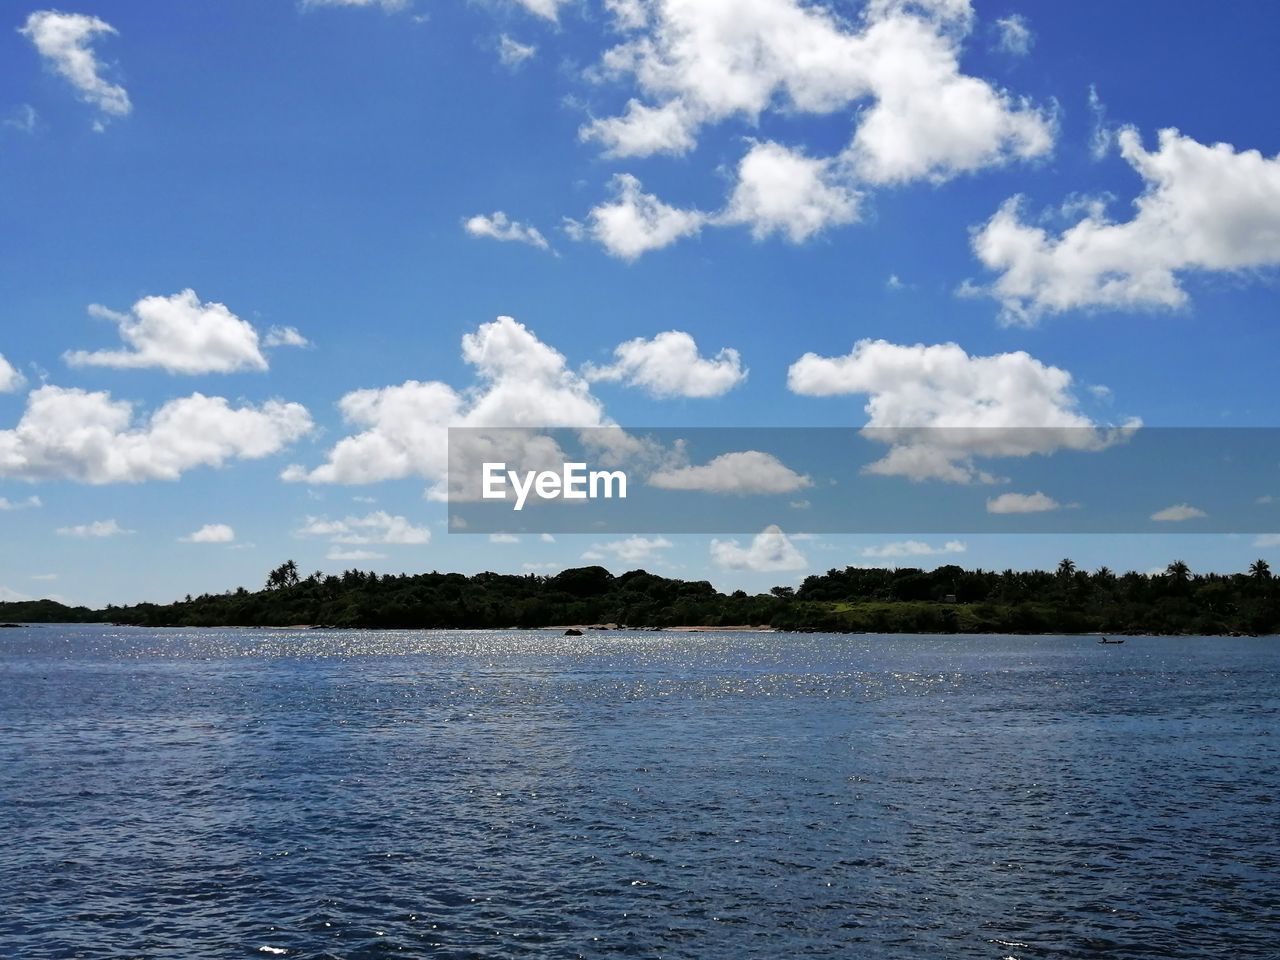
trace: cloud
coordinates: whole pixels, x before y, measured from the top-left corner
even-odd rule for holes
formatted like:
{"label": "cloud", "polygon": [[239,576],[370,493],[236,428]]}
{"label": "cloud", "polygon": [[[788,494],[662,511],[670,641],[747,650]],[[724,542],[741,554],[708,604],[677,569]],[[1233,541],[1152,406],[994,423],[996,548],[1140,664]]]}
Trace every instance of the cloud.
{"label": "cloud", "polygon": [[345,421],[361,429],[332,446],[323,465],[312,469],[294,465],[284,472],[283,479],[316,483],[361,484],[417,476],[439,484],[448,473],[448,427],[595,427],[608,425],[602,407],[583,378],[568,369],[564,356],[538,339],[528,328],[509,317],[500,317],[462,338],[462,358],[476,370],[477,382],[461,391],[441,382],[408,381],[400,385],[353,391],[338,402]]}
{"label": "cloud", "polygon": [[132,403],[112,399],[109,393],[46,385],[30,392],[25,411],[16,427],[0,431],[0,476],[29,480],[70,480],[92,484],[176,479],[185,471],[198,466],[218,466],[233,459],[258,459],[275,453],[312,430],[311,416],[301,404],[272,400],[258,406],[232,407],[225,398],[195,394],[165,403],[144,422],[135,424]]}
{"label": "cloud", "polygon": [[61,536],[80,538],[106,538],[134,533],[134,531],[122,528],[114,518],[103,521],[97,521],[86,524],[57,528],[56,533]]}
{"label": "cloud", "polygon": [[263,340],[263,346],[270,348],[283,346],[305,348],[313,344],[294,327],[290,326],[273,326],[269,328],[266,336]]}
{"label": "cloud", "polygon": [[1024,56],[1028,54],[1034,42],[1034,35],[1026,18],[1018,14],[1013,14],[1007,17],[995,20],[999,36],[998,49],[1015,56]]}
{"label": "cloud", "polygon": [[809,352],[798,360],[788,370],[788,388],[798,394],[812,396],[867,394],[865,437],[891,445],[888,455],[867,468],[868,472],[961,483],[992,482],[995,478],[974,466],[973,457],[1015,457],[1051,453],[1059,449],[1099,450],[1124,439],[1141,424],[1136,419],[1117,429],[1102,428],[1079,411],[1070,372],[1044,364],[1022,351],[985,356],[971,356],[956,344],[903,346],[880,340],[861,340],[846,356],[822,357]]}
{"label": "cloud", "polygon": [[4,497],[0,497],[0,512],[5,511],[13,511],[27,509],[38,508],[43,505],[39,497],[34,495],[18,501],[10,500]]}
{"label": "cloud", "polygon": [[[939,182],[990,167],[1047,156],[1056,136],[1056,115],[959,70],[960,47],[974,20],[968,0],[873,0],[858,21],[841,16],[829,4],[787,0],[729,0],[652,4],[622,1],[609,5],[623,40],[605,52],[590,78],[633,83],[638,89],[618,114],[592,118],[579,129],[580,140],[598,143],[606,156],[618,158],[689,154],[697,145],[700,129],[734,118],[756,129],[765,113],[788,116],[842,114],[857,118],[846,147],[827,157],[815,157],[779,143],[753,141],[738,164],[733,189],[719,214],[677,208],[644,191],[630,173],[616,174],[611,185],[617,197],[590,210],[585,225],[569,220],[571,236],[594,239],[613,255],[628,261],[714,226],[746,225],[758,241],[777,233],[798,244],[831,227],[857,222],[866,187],[924,180]],[[1015,17],[1000,23],[1005,35],[1031,38],[1024,22]]]}
{"label": "cloud", "polygon": [[3,354],[0,354],[0,393],[14,392],[22,388],[25,384],[25,379],[20,372],[7,361]]}
{"label": "cloud", "polygon": [[615,30],[622,32],[641,29],[649,23],[649,9],[647,4],[650,0],[603,0],[603,5],[613,18],[613,26]]}
{"label": "cloud", "polygon": [[1184,522],[1189,520],[1208,517],[1207,513],[1200,509],[1184,503],[1159,510],[1151,515],[1151,520],[1162,522]]}
{"label": "cloud", "polygon": [[1061,508],[1062,504],[1039,491],[1032,494],[1008,493],[986,500],[986,512],[993,514],[1023,514],[1054,511]]}
{"label": "cloud", "polygon": [[765,113],[828,115],[839,113],[860,118],[840,161],[864,180],[881,184],[925,177],[937,180],[1018,158],[1041,156],[1052,147],[1053,118],[1029,104],[959,70],[959,47],[973,20],[968,0],[926,0],[922,3],[872,2],[859,22],[844,19],[826,5],[795,0],[705,0],[699,3],[613,4],[616,22],[630,33],[605,53],[595,74],[602,79],[634,82],[640,95],[631,99],[622,115],[593,119],[580,132],[615,157],[691,151],[701,127],[735,118],[754,126]]}
{"label": "cloud", "polygon": [[774,233],[782,233],[793,243],[801,243],[830,226],[857,221],[860,194],[845,182],[833,160],[810,158],[803,153],[771,142],[755,143],[739,163],[736,184],[725,211],[716,221],[722,224],[741,224],[749,226],[754,239],[762,240]]}
{"label": "cloud", "polygon": [[378,6],[388,12],[392,12],[407,8],[409,4],[408,0],[299,0],[303,9],[322,7],[367,7]]}
{"label": "cloud", "polygon": [[745,451],[722,454],[703,465],[665,468],[648,477],[648,484],[663,489],[744,495],[790,493],[813,485],[809,477],[796,473],[772,455],[758,451]]}
{"label": "cloud", "polygon": [[1254,546],[1260,548],[1271,548],[1280,547],[1280,534],[1262,534],[1257,536],[1253,543]]}
{"label": "cloud", "polygon": [[674,101],[659,107],[651,107],[635,99],[630,99],[622,116],[595,119],[580,129],[578,138],[583,141],[600,141],[604,146],[605,155],[611,157],[650,156],[656,154],[682,155],[693,149],[696,144],[689,117],[681,104]]}
{"label": "cloud", "polygon": [[489,535],[489,542],[495,544],[516,544],[520,543],[520,538],[514,535],[502,533],[494,533]]}
{"label": "cloud", "polygon": [[985,292],[1000,302],[1004,322],[1033,325],[1042,315],[1092,307],[1119,310],[1180,307],[1189,301],[1179,279],[1192,270],[1238,272],[1280,265],[1280,156],[1269,159],[1256,150],[1238,151],[1227,143],[1207,146],[1168,128],[1160,132],[1158,150],[1146,152],[1137,131],[1128,127],[1117,134],[1121,155],[1144,181],[1144,191],[1134,203],[1135,215],[1125,223],[1109,220],[1101,203],[1087,206],[1083,218],[1057,236],[1023,221],[1021,197],[1010,198],[972,237],[973,252],[986,268],[1001,274]]}
{"label": "cloud", "polygon": [[326,559],[333,561],[363,561],[386,558],[386,554],[360,549],[348,549],[332,548],[326,554]]}
{"label": "cloud", "polygon": [[179,538],[180,542],[205,544],[206,543],[231,543],[235,541],[235,534],[233,528],[226,524],[220,523],[213,523],[204,525],[192,533]]}
{"label": "cloud", "polygon": [[643,388],[656,397],[678,397],[701,398],[721,396],[745,380],[748,373],[742,367],[739,352],[731,348],[723,348],[712,358],[700,357],[695,339],[687,333],[673,330],[657,334],[651,339],[637,338],[621,344],[614,349],[615,363],[606,366],[586,365],[582,373],[589,381],[619,381]]}
{"label": "cloud", "polygon": [[3,126],[17,130],[23,133],[33,133],[36,129],[39,116],[35,108],[29,104],[24,103],[13,109],[8,116],[2,122]]}
{"label": "cloud", "polygon": [[567,233],[575,240],[590,238],[602,245],[609,254],[623,260],[632,261],[645,253],[666,247],[685,237],[697,234],[708,221],[707,215],[695,210],[682,210],[666,204],[653,195],[644,193],[640,181],[631,174],[616,174],[611,182],[616,199],[596,206],[589,213],[585,224],[570,220],[566,224]]}
{"label": "cloud", "polygon": [[582,559],[595,560],[604,559],[604,554],[608,552],[624,563],[639,563],[656,559],[658,551],[671,548],[673,544],[664,537],[649,538],[640,536],[634,536],[620,540],[602,544],[593,544],[593,549],[582,555]]}
{"label": "cloud", "polygon": [[332,543],[348,545],[383,544],[388,545],[423,545],[429,543],[431,538],[430,530],[424,526],[415,526],[404,516],[390,514],[385,511],[376,511],[362,517],[352,516],[337,520],[318,517],[307,517],[305,523],[297,532],[298,537],[327,537]]}
{"label": "cloud", "polygon": [[[829,227],[857,221],[860,193],[850,185],[848,174],[833,160],[815,158],[773,142],[755,143],[738,164],[735,185],[723,211],[713,214],[670,206],[651,194],[644,193],[640,181],[630,174],[616,174],[611,183],[616,199],[596,206],[589,212],[586,225],[568,220],[567,230],[574,239],[592,238],[614,256],[629,261],[698,233],[705,227],[749,226],[754,239],[763,240],[777,232],[798,245]],[[643,129],[657,135],[657,130]]]}
{"label": "cloud", "polygon": [[46,10],[31,13],[19,32],[30,40],[49,67],[69,82],[75,89],[80,99],[109,116],[126,116],[132,109],[127,91],[121,86],[110,82],[102,77],[103,66],[90,46],[98,35],[114,35],[118,32],[109,24],[97,17]]}
{"label": "cloud", "polygon": [[744,548],[737,540],[726,540],[712,539],[710,546],[711,558],[716,565],[724,569],[761,572],[802,570],[808,566],[807,560],[777,525],[769,525]]}
{"label": "cloud", "polygon": [[514,0],[514,2],[532,14],[552,22],[557,22],[559,8],[569,0]]}
{"label": "cloud", "polygon": [[550,245],[542,233],[532,226],[511,220],[503,211],[496,211],[489,216],[477,215],[464,221],[464,229],[470,236],[478,238],[489,238],[505,242],[516,242],[526,244],[545,251],[551,251]]}
{"label": "cloud", "polygon": [[949,541],[937,547],[918,540],[905,540],[864,548],[860,553],[865,558],[889,559],[957,554],[966,552],[967,548],[965,543],[955,540]]}
{"label": "cloud", "polygon": [[202,303],[193,289],[187,289],[168,297],[154,296],[142,298],[133,305],[130,314],[121,314],[99,305],[89,307],[90,315],[117,323],[120,335],[130,349],[114,351],[70,351],[63,356],[71,366],[98,366],[122,368],[141,368],[154,367],[181,374],[226,373],[241,370],[266,371],[268,365],[259,348],[259,337],[253,326],[233,314],[225,305],[215,302]]}
{"label": "cloud", "polygon": [[1090,155],[1095,161],[1103,159],[1107,155],[1116,139],[1117,131],[1109,126],[1107,122],[1107,109],[1094,84],[1090,84],[1088,92],[1088,106],[1092,119],[1092,128],[1089,141]]}
{"label": "cloud", "polygon": [[498,52],[500,62],[505,66],[513,70],[517,68],[536,54],[537,46],[530,44],[523,44],[515,40],[506,34],[502,34],[499,41]]}

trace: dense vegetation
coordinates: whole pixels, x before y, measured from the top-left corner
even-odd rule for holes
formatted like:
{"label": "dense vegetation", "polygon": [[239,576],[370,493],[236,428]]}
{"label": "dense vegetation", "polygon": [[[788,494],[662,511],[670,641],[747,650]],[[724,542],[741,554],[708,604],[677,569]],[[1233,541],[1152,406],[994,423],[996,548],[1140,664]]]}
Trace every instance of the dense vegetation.
{"label": "dense vegetation", "polygon": [[148,626],[284,626],[307,624],[342,627],[413,628],[497,628],[612,623],[636,627],[757,625],[797,630],[892,632],[951,632],[1280,633],[1280,583],[1264,560],[1255,561],[1246,574],[1196,574],[1178,560],[1159,575],[1078,570],[1071,560],[1063,560],[1055,571],[987,571],[945,566],[932,570],[846,568],[808,577],[798,588],[776,587],[768,594],[720,593],[707,581],[680,581],[637,570],[617,576],[598,566],[569,569],[555,575],[448,574],[386,575],[349,570],[341,574],[301,576],[292,560],[272,570],[262,591],[238,590],[161,605],[149,603],[91,611],[45,600],[0,604],[0,619],[32,622],[99,621]]}

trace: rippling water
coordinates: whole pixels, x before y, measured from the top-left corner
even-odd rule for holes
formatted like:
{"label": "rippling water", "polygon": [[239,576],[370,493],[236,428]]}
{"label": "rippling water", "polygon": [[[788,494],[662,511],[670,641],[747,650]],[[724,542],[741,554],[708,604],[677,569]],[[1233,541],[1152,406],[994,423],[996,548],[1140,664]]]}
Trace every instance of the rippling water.
{"label": "rippling water", "polygon": [[1230,958],[1280,956],[1280,750],[1280,640],[1137,638],[1109,648],[1084,638],[592,633],[577,639],[543,633],[140,630],[50,627],[0,631],[0,957],[477,957]]}

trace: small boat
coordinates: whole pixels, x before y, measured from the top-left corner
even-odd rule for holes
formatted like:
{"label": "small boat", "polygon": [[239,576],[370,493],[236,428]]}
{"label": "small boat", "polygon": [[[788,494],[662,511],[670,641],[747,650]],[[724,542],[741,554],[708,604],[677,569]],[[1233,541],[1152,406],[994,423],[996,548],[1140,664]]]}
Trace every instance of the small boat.
{"label": "small boat", "polygon": [[1098,642],[1100,644],[1122,644],[1125,642],[1124,639],[1117,639],[1113,640],[1106,637],[1102,637]]}

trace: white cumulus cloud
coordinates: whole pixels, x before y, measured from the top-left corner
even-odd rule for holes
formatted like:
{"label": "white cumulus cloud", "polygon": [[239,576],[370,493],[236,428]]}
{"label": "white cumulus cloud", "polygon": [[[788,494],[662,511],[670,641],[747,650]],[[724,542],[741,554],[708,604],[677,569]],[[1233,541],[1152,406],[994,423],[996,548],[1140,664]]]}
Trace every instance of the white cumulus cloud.
{"label": "white cumulus cloud", "polygon": [[1062,504],[1042,492],[1038,491],[1032,494],[1008,493],[987,500],[986,509],[989,514],[1022,514],[1053,511],[1061,508]]}
{"label": "white cumulus cloud", "polygon": [[607,366],[586,365],[582,373],[590,381],[620,381],[632,386],[642,387],[656,397],[680,397],[703,398],[723,395],[746,379],[747,371],[743,369],[738,351],[731,348],[722,348],[714,357],[706,358],[699,355],[697,344],[690,334],[679,331],[666,331],[650,339],[638,338],[620,344],[614,349],[615,362]]}
{"label": "white cumulus cloud", "polygon": [[739,163],[736,183],[726,208],[717,223],[747,225],[757,241],[775,233],[784,234],[792,243],[801,243],[830,226],[851,223],[858,219],[859,194],[840,173],[834,160],[807,157],[803,152],[770,142],[755,144]]}
{"label": "white cumulus cloud", "polygon": [[19,32],[29,39],[48,66],[65,79],[75,88],[80,99],[109,116],[126,116],[132,109],[128,94],[124,87],[103,78],[103,66],[91,46],[97,37],[114,35],[118,32],[110,24],[95,16],[45,10],[31,13]]}
{"label": "white cumulus cloud", "polygon": [[963,483],[995,479],[974,465],[974,457],[1013,457],[1050,453],[1060,449],[1097,450],[1126,438],[1141,422],[1134,420],[1115,430],[1100,427],[1079,410],[1070,372],[1044,364],[1023,351],[974,357],[955,344],[905,346],[878,340],[862,340],[849,355],[834,357],[805,354],[788,370],[788,386],[794,393],[811,396],[867,394],[865,436],[891,445],[887,456],[868,467],[869,472]]}
{"label": "white cumulus cloud", "polygon": [[647,156],[664,153],[676,155],[684,154],[697,145],[688,113],[680,102],[673,101],[658,107],[649,106],[636,99],[630,99],[623,115],[595,119],[580,129],[579,138],[584,141],[596,140],[605,145],[605,155],[612,157]]}
{"label": "white cumulus cloud", "polygon": [[232,527],[223,523],[210,523],[202,526],[197,530],[180,538],[180,542],[205,544],[210,543],[231,543],[235,541],[235,533]]}
{"label": "white cumulus cloud", "polygon": [[311,342],[294,327],[290,326],[271,326],[262,342],[264,346],[269,348],[285,346],[290,347],[311,347]]}
{"label": "white cumulus cloud", "polygon": [[515,3],[530,13],[553,23],[558,21],[559,9],[569,0],[514,0]]}
{"label": "white cumulus cloud", "polygon": [[0,393],[14,392],[22,388],[25,384],[25,379],[18,370],[11,365],[1,353],[0,356]]}
{"label": "white cumulus cloud", "polygon": [[239,318],[221,303],[200,301],[194,290],[187,289],[171,296],[149,296],[136,301],[128,315],[97,305],[90,306],[91,315],[116,323],[128,350],[70,351],[63,356],[71,366],[98,366],[122,368],[154,367],[181,374],[225,373],[240,370],[264,371],[269,367],[260,349],[258,333],[251,324]]}
{"label": "white cumulus cloud", "polygon": [[583,559],[594,560],[604,559],[606,553],[611,554],[624,563],[635,563],[646,562],[656,559],[661,551],[671,548],[673,544],[664,537],[650,537],[635,536],[606,543],[593,545],[593,549],[583,554]]}
{"label": "white cumulus cloud", "polygon": [[769,525],[746,546],[742,546],[736,539],[730,540],[711,539],[710,548],[711,558],[716,565],[724,569],[753,571],[758,572],[803,570],[809,565],[807,560],[777,525]]}
{"label": "white cumulus cloud", "polygon": [[653,195],[644,193],[642,185],[636,177],[626,173],[613,176],[612,186],[615,196],[614,200],[599,204],[590,211],[585,224],[570,220],[565,226],[572,239],[591,238],[605,248],[608,254],[631,262],[645,253],[666,247],[685,237],[697,234],[708,221],[707,215],[695,210],[684,210],[666,204]]}
{"label": "white cumulus cloud", "polygon": [[1083,308],[1131,309],[1180,307],[1189,300],[1179,278],[1195,271],[1239,272],[1280,265],[1280,156],[1268,158],[1256,150],[1239,151],[1225,143],[1207,146],[1172,129],[1161,130],[1156,151],[1146,151],[1136,130],[1127,127],[1116,135],[1121,155],[1144,181],[1144,191],[1134,203],[1135,215],[1124,223],[1109,219],[1102,204],[1086,205],[1083,218],[1058,235],[1023,221],[1021,197],[1010,198],[973,237],[973,252],[987,269],[1001,273],[987,292],[1000,302],[1005,322],[1031,324],[1043,315]]}
{"label": "white cumulus cloud", "polygon": [[1155,512],[1151,516],[1151,520],[1161,522],[1184,522],[1190,520],[1204,518],[1208,516],[1206,512],[1188,504],[1184,503],[1165,508]]}
{"label": "white cumulus cloud", "polygon": [[86,524],[57,528],[56,533],[61,536],[80,538],[106,538],[133,533],[134,531],[122,528],[115,519],[96,521]]}
{"label": "white cumulus cloud", "polygon": [[[614,176],[615,199],[592,208],[584,224],[568,223],[572,234],[597,240],[612,255],[631,260],[713,226],[746,225],[758,240],[776,234],[799,244],[828,228],[857,221],[865,187],[925,180],[936,182],[1014,161],[1043,157],[1051,151],[1056,133],[1056,114],[960,70],[960,46],[973,24],[969,0],[872,0],[858,19],[846,18],[830,4],[800,0],[708,0],[655,3],[623,0],[609,5],[623,40],[605,52],[592,78],[634,84],[637,90],[620,113],[593,118],[579,129],[580,139],[598,143],[608,157],[689,154],[702,128],[735,118],[754,129],[765,113],[830,115],[838,113],[857,118],[846,147],[827,157],[813,157],[798,149],[771,142],[753,142],[739,163],[733,190],[719,214],[679,208],[645,192],[629,172]],[[1007,35],[1026,24],[1013,17],[999,28]]]}
{"label": "white cumulus cloud", "polygon": [[185,471],[198,466],[218,466],[233,459],[258,459],[274,453],[311,431],[313,423],[306,409],[299,404],[272,400],[258,406],[233,407],[225,398],[195,394],[166,402],[143,422],[136,422],[132,403],[112,399],[109,393],[46,385],[31,392],[19,423],[12,429],[0,430],[0,476],[31,480],[70,480],[92,484],[176,479]]}
{"label": "white cumulus cloud", "polygon": [[505,242],[516,242],[526,244],[545,251],[551,251],[550,245],[542,233],[534,227],[511,219],[502,211],[496,211],[490,215],[476,215],[464,221],[464,230],[472,237],[493,239]]}
{"label": "white cumulus cloud", "polygon": [[294,465],[284,472],[283,479],[315,483],[360,484],[417,476],[439,484],[448,474],[448,427],[596,427],[608,425],[600,402],[591,394],[588,382],[567,367],[564,356],[538,339],[530,330],[510,317],[500,317],[462,338],[462,358],[475,369],[478,382],[460,391],[440,381],[408,381],[399,385],[359,390],[346,394],[338,403],[345,421],[360,430],[338,441],[329,451],[325,463],[312,469]]}
{"label": "white cumulus cloud", "polygon": [[842,113],[860,118],[841,160],[871,182],[891,182],[922,177],[940,179],[986,166],[1046,154],[1053,142],[1053,118],[1034,106],[960,70],[959,46],[971,27],[972,13],[967,0],[869,3],[860,21],[844,18],[829,4],[784,0],[700,0],[696,2],[613,4],[616,23],[629,32],[620,43],[606,51],[596,72],[599,78],[634,82],[638,92],[621,115],[594,119],[582,128],[582,138],[597,141],[612,156],[633,156],[690,151],[701,127],[736,118],[753,125],[768,111],[823,115]]}
{"label": "white cumulus cloud", "polygon": [[934,546],[922,541],[913,540],[898,541],[865,548],[860,552],[864,558],[891,559],[957,554],[966,552],[967,547],[964,542],[956,540],[948,541],[941,545]]}
{"label": "white cumulus cloud", "polygon": [[330,549],[326,554],[326,559],[333,561],[365,561],[385,558],[386,554],[374,551],[359,549],[345,549],[336,547]]}
{"label": "white cumulus cloud", "polygon": [[431,536],[429,528],[422,526],[415,526],[408,518],[383,511],[376,511],[362,517],[352,516],[335,520],[319,517],[307,517],[303,526],[296,532],[299,536],[328,538],[332,543],[347,545],[381,544],[390,545],[422,545],[430,542]]}
{"label": "white cumulus cloud", "polygon": [[664,489],[696,491],[742,495],[790,493],[813,485],[809,477],[796,473],[771,454],[758,451],[743,451],[723,454],[702,465],[665,468],[650,475],[647,481],[650,485]]}

